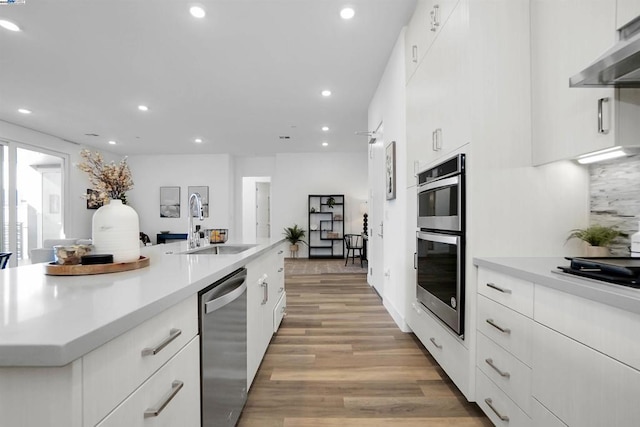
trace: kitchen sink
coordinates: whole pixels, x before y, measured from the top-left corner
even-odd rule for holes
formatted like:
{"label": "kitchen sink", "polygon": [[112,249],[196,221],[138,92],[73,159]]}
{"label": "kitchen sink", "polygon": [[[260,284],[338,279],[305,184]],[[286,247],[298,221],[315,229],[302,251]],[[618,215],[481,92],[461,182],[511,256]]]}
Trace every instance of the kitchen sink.
{"label": "kitchen sink", "polygon": [[256,244],[245,244],[241,245],[212,245],[199,248],[192,249],[188,251],[182,252],[179,254],[202,255],[218,255],[237,254],[257,246]]}

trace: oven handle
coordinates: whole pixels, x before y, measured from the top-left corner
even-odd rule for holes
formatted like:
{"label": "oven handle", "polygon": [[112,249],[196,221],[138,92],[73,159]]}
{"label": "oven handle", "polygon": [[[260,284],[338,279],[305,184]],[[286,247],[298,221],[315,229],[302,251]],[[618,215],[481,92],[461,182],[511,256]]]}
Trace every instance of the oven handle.
{"label": "oven handle", "polygon": [[459,244],[460,236],[452,235],[446,235],[433,233],[429,233],[421,231],[416,232],[418,239],[432,241],[440,243],[453,244]]}
{"label": "oven handle", "polygon": [[460,174],[452,177],[443,179],[436,180],[420,184],[417,188],[418,193],[431,190],[438,188],[453,186],[460,184]]}

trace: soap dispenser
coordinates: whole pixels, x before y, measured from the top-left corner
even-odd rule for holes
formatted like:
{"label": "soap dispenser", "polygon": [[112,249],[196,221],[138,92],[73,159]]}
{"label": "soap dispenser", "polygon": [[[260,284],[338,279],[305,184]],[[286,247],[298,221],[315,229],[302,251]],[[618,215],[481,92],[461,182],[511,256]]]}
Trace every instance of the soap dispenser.
{"label": "soap dispenser", "polygon": [[638,258],[640,258],[640,221],[639,223],[639,231],[635,233],[631,236],[631,257]]}

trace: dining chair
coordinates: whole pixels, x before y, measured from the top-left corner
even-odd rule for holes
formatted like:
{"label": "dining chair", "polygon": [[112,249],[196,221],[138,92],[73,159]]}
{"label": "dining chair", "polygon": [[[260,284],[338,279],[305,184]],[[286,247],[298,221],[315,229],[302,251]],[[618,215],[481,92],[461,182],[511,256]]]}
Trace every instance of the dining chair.
{"label": "dining chair", "polygon": [[362,249],[363,251],[362,236],[359,234],[344,234],[344,240],[347,252],[346,251],[346,255],[345,266],[346,266],[351,253],[352,264],[355,262],[356,250],[360,259],[361,267],[363,267],[363,258]]}
{"label": "dining chair", "polygon": [[5,269],[12,253],[13,252],[0,252],[0,269]]}

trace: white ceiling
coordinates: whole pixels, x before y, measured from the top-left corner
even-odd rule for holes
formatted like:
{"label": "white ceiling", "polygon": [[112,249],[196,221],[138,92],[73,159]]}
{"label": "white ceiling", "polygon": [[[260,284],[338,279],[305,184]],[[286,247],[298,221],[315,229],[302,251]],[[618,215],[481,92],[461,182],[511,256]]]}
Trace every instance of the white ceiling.
{"label": "white ceiling", "polygon": [[[0,119],[74,142],[91,145],[122,154],[167,153],[231,153],[237,155],[267,155],[277,152],[366,151],[367,137],[354,134],[367,129],[367,110],[399,32],[407,22],[415,6],[415,0],[202,0],[207,16],[199,21],[187,12],[193,1],[180,0],[27,0],[25,5],[0,5],[0,18],[15,22],[23,31],[11,32],[0,28]],[[339,10],[349,4],[357,13],[351,21],[341,20]],[[334,93],[327,99],[319,94],[326,87]],[[147,104],[151,110],[145,113],[137,110],[139,104]],[[16,112],[19,107],[34,111],[29,116]],[[193,142],[199,136],[205,141],[201,145]],[[107,140],[117,140],[116,146],[107,145]],[[331,127],[329,133],[321,130],[323,125]],[[321,141],[328,141],[329,147],[321,147]],[[283,142],[279,136],[291,136]]]}

